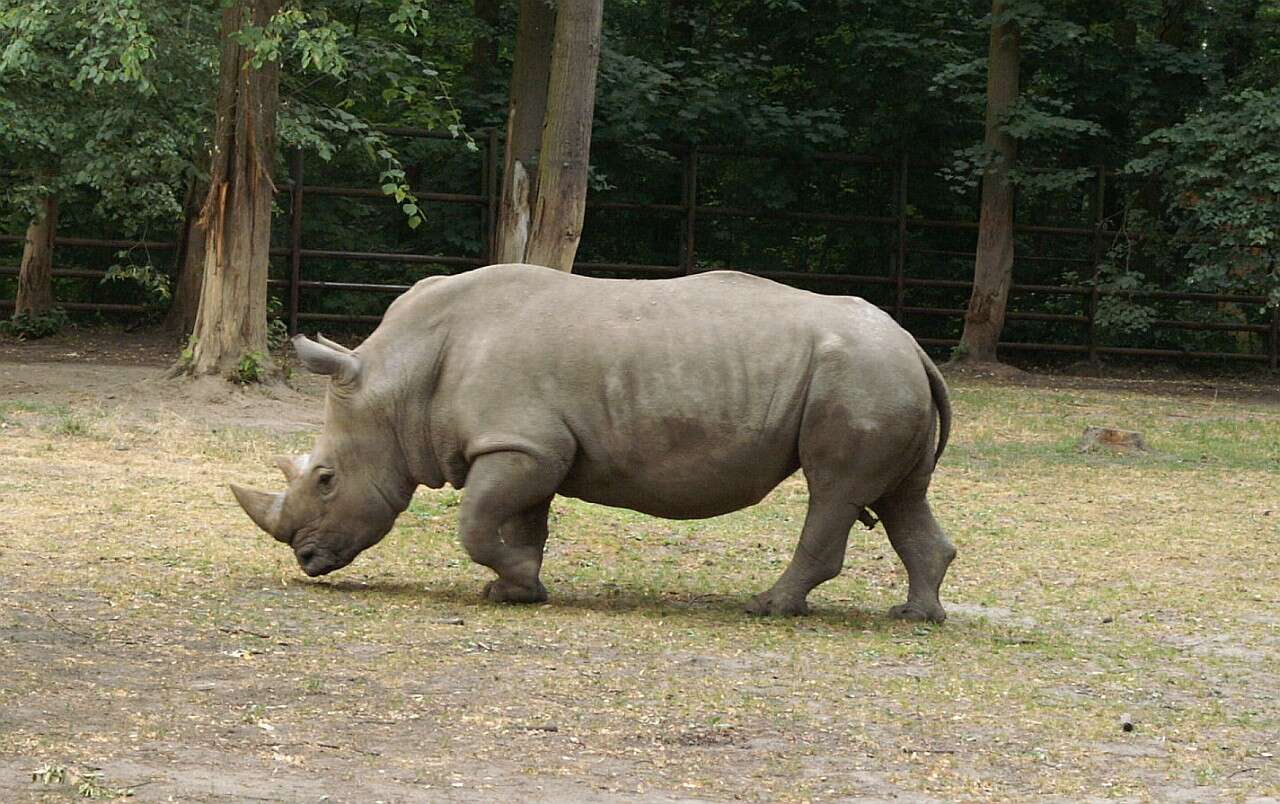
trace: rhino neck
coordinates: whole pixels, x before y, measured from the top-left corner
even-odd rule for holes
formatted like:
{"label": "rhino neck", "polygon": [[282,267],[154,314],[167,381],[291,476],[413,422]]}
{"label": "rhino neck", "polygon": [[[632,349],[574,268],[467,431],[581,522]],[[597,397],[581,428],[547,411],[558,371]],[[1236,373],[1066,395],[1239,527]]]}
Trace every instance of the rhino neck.
{"label": "rhino neck", "polygon": [[438,366],[431,360],[424,366],[415,366],[412,370],[397,372],[397,379],[388,390],[384,406],[388,413],[394,435],[394,449],[412,483],[435,489],[441,488],[445,482],[445,476],[437,456],[432,421],[432,407],[435,396],[435,380]]}
{"label": "rhino neck", "polygon": [[415,485],[422,485],[435,489],[441,488],[446,482],[434,449],[429,424],[429,404],[424,401],[415,404],[406,404],[404,414],[397,419],[396,436],[397,447],[406,467],[408,475]]}
{"label": "rhino neck", "polygon": [[424,311],[431,287],[441,287],[443,282],[422,280],[413,289],[395,300],[379,326],[357,350],[366,362],[366,376],[373,378],[368,387],[368,404],[377,408],[388,423],[394,440],[388,447],[412,484],[441,489],[446,479],[435,447],[441,434],[433,432],[432,410],[435,402],[437,383],[448,342],[448,307],[440,304]]}

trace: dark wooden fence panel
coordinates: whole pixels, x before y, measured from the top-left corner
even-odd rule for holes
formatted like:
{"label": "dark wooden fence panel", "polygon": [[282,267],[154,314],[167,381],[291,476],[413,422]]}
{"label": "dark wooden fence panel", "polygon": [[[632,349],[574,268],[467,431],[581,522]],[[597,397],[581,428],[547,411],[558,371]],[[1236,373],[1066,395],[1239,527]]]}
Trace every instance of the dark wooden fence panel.
{"label": "dark wooden fence panel", "polygon": [[[865,264],[886,266],[884,274],[815,273],[793,270],[757,270],[749,272],[785,283],[830,292],[855,294],[884,286],[891,301],[884,308],[911,330],[913,320],[930,318],[963,319],[963,307],[913,302],[913,289],[946,289],[966,297],[970,281],[913,275],[909,268],[913,260],[973,259],[973,252],[913,245],[913,235],[936,229],[976,233],[977,221],[924,218],[911,214],[909,175],[914,167],[905,156],[892,159],[841,153],[816,153],[803,158],[819,163],[866,165],[884,168],[892,177],[892,215],[860,215],[753,208],[699,203],[699,163],[702,156],[754,159],[791,159],[780,154],[703,146],[673,150],[680,162],[680,197],[669,204],[590,200],[587,211],[620,210],[672,217],[679,240],[677,265],[605,261],[576,262],[575,273],[640,278],[674,277],[698,272],[699,226],[726,219],[774,220],[831,227],[868,226],[882,228],[893,247]],[[292,333],[307,321],[373,325],[380,317],[307,310],[303,291],[394,295],[409,289],[409,284],[354,281],[328,281],[306,278],[306,263],[314,260],[421,265],[454,272],[487,264],[493,247],[501,157],[499,132],[485,131],[476,137],[484,159],[478,193],[417,192],[418,199],[436,204],[471,206],[479,212],[484,244],[483,254],[416,254],[307,248],[302,239],[306,202],[320,197],[385,198],[380,188],[305,184],[305,160],[300,150],[290,155],[290,181],[279,183],[279,192],[289,193],[287,246],[272,248],[272,256],[288,258],[284,277],[269,280],[288,302],[284,315]],[[1022,283],[1012,286],[1010,320],[1071,325],[1079,336],[1069,342],[1001,342],[1001,349],[1051,353],[1076,353],[1091,360],[1106,354],[1168,358],[1201,358],[1257,362],[1280,368],[1280,310],[1272,310],[1268,324],[1157,319],[1151,326],[1176,330],[1236,332],[1267,336],[1265,352],[1193,351],[1102,345],[1096,332],[1099,303],[1106,297],[1186,301],[1209,305],[1266,306],[1265,296],[1148,290],[1118,290],[1089,285],[1053,285]],[[1016,225],[1016,232],[1061,241],[1084,241],[1088,257],[1020,253],[1015,262],[1026,265],[1036,262],[1074,264],[1093,276],[1109,243],[1122,233],[1107,229],[1104,214],[1108,171],[1094,168],[1093,226]],[[172,251],[176,243],[83,238],[58,238],[55,245],[108,249],[145,248],[154,251]],[[1012,302],[1033,295],[1080,298],[1082,314],[1020,310]],[[67,310],[140,314],[144,305],[66,303]],[[54,268],[53,276],[85,279],[102,278],[102,271]],[[399,128],[386,131],[395,136],[449,139],[449,134]],[[955,346],[956,339],[919,337],[922,344],[940,347]],[[0,242],[21,243],[22,235],[0,235]],[[17,266],[0,266],[0,275],[16,275]],[[13,300],[0,300],[0,308],[12,308]]]}

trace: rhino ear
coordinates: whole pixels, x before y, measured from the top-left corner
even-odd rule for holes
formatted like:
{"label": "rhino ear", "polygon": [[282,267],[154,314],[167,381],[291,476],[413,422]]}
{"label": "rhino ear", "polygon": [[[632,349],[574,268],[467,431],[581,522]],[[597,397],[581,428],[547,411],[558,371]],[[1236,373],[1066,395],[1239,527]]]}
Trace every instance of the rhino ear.
{"label": "rhino ear", "polygon": [[291,339],[294,348],[304,366],[313,373],[331,376],[335,381],[345,384],[353,383],[359,378],[361,371],[361,363],[359,357],[353,352],[324,343],[318,343],[300,334]]}
{"label": "rhino ear", "polygon": [[336,351],[346,354],[354,354],[353,350],[346,347],[327,338],[318,332],[316,336],[316,341],[322,345],[330,348]]}

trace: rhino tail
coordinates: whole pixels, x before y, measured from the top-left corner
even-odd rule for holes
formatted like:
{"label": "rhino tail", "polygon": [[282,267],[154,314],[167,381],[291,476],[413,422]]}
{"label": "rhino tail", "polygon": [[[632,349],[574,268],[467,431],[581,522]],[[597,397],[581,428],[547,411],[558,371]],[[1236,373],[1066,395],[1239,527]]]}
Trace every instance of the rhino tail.
{"label": "rhino tail", "polygon": [[939,421],[939,431],[937,444],[934,456],[934,463],[935,467],[943,454],[950,435],[952,412],[947,385],[943,376],[935,364],[917,342],[916,347],[921,361],[927,376],[933,402],[936,409]]}

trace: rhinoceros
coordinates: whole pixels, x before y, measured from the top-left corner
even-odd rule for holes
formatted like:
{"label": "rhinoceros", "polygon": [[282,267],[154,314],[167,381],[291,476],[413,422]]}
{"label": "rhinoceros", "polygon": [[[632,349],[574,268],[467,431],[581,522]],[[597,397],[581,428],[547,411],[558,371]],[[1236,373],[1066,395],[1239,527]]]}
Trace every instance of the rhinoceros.
{"label": "rhinoceros", "polygon": [[951,412],[945,380],[915,340],[878,307],[858,298],[817,295],[743,273],[718,271],[665,280],[621,280],[583,277],[536,266],[508,264],[422,280],[392,303],[377,329],[354,351],[323,338],[294,337],[293,346],[306,369],[329,376],[324,427],[310,455],[276,459],[289,484],[282,494],[231,486],[240,505],[260,528],[291,547],[304,573],[314,577],[342,568],[385,536],[419,485],[465,489],[457,523],[461,541],[470,558],[497,574],[483,592],[493,602],[532,603],[548,598],[540,577],[552,498],[558,494],[674,520],[712,517],[753,505],[799,468],[808,482],[808,510],[794,557],[775,585],[751,599],[746,609],[755,614],[803,615],[810,590],[841,572],[850,527],[878,516],[908,573],[907,601],[890,609],[893,618],[945,620],[938,590],[956,551],[935,520],[925,494],[949,435]]}

